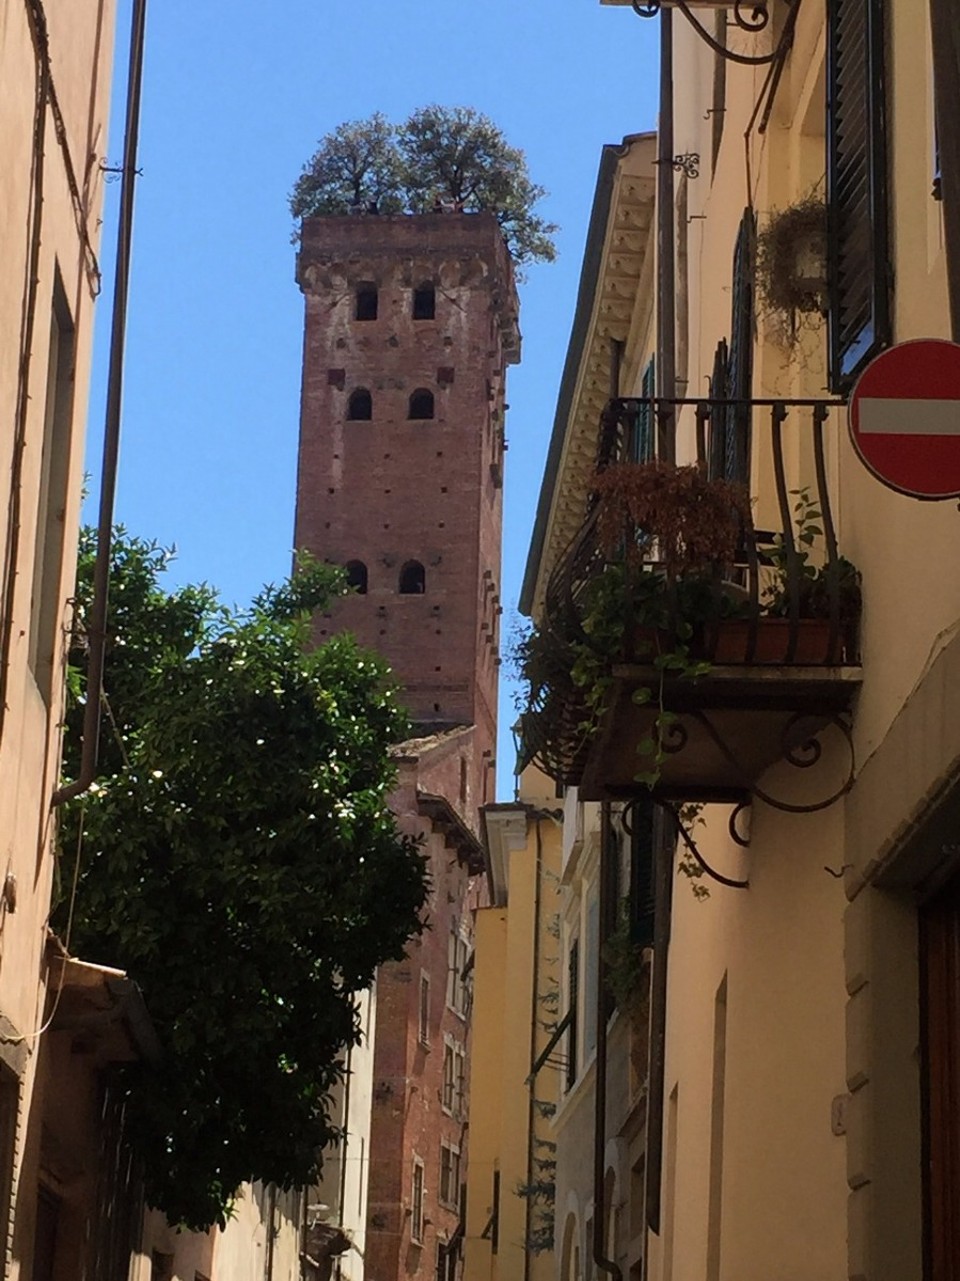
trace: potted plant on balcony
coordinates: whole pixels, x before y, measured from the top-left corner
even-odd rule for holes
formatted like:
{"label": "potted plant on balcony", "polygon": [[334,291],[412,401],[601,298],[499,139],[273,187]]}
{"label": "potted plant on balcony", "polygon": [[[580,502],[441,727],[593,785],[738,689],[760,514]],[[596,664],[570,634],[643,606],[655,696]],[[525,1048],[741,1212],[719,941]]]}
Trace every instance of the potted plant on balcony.
{"label": "potted plant on balcony", "polygon": [[[832,563],[822,556],[822,513],[806,487],[791,492],[794,502],[794,553],[792,570],[785,538],[779,533],[763,559],[771,572],[764,594],[750,662],[785,664],[789,653],[793,664],[810,665],[855,661],[861,602],[860,574],[849,560],[839,555]],[[719,663],[743,663],[747,660],[751,623],[745,619],[720,625],[714,658]],[[838,629],[834,637],[831,622],[831,602],[835,595],[838,608]],[[795,586],[797,616],[793,618],[791,583]]]}
{"label": "potted plant on balcony", "polygon": [[757,236],[756,277],[761,310],[772,322],[779,341],[786,346],[793,346],[805,321],[818,323],[824,312],[827,286],[826,273],[827,218],[825,202],[819,196],[812,195],[781,210],[772,211]]}

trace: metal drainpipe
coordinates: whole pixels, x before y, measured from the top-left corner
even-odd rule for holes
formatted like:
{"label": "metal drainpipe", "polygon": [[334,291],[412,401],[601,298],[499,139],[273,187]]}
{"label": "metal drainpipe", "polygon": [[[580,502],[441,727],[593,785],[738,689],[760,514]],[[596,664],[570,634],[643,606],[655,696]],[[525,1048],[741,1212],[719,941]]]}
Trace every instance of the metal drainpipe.
{"label": "metal drainpipe", "polygon": [[58,806],[87,790],[96,777],[99,752],[100,719],[105,652],[112,529],[119,448],[124,349],[131,250],[146,11],[146,0],[133,0],[124,144],[116,256],[116,277],[113,304],[99,510],[93,596],[87,633],[89,641],[86,695],[80,772],[76,780],[53,793],[52,804]]}
{"label": "metal drainpipe", "polygon": [[[660,13],[660,81],[657,172],[658,256],[658,274],[657,384],[659,397],[669,399],[676,397],[675,362],[675,274],[673,78],[672,9],[662,6]],[[662,461],[676,463],[675,409],[669,407],[662,411],[658,424],[658,454]]]}
{"label": "metal drainpipe", "polygon": [[[539,971],[540,926],[542,883],[542,839],[541,824],[544,811],[535,811],[532,816],[536,824],[536,850],[533,935],[532,942],[533,953],[531,1007],[530,1048],[530,1064],[536,1063],[537,1012]],[[531,1071],[528,1081],[528,1118],[526,1182],[529,1191],[533,1183],[534,1165],[534,1144],[536,1075]],[[523,1277],[525,1281],[530,1281],[531,1253],[529,1245],[532,1228],[532,1197],[528,1194],[525,1204],[525,1241]]]}
{"label": "metal drainpipe", "polygon": [[938,123],[938,138],[949,300],[952,338],[960,343],[960,134],[956,125],[960,114],[960,39],[954,5],[946,0],[930,0],[930,21],[932,38],[936,119]]}
{"label": "metal drainpipe", "polygon": [[595,1062],[595,1084],[593,1222],[592,1259],[598,1269],[608,1274],[616,1281],[621,1281],[622,1273],[616,1262],[606,1257],[605,1227],[606,1223],[605,1186],[607,1036],[609,1001],[606,980],[606,967],[603,960],[603,946],[615,914],[610,873],[609,850],[611,829],[609,803],[604,803],[602,808],[599,862],[599,914],[596,1012],[597,1022],[597,1042]]}

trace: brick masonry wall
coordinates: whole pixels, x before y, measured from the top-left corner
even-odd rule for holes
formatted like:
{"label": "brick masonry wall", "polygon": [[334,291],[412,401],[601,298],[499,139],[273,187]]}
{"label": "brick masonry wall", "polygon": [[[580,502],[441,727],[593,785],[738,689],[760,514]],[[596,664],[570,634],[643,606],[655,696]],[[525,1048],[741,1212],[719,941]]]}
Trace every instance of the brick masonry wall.
{"label": "brick masonry wall", "polygon": [[[409,710],[419,726],[475,723],[481,740],[474,791],[478,801],[494,799],[492,771],[498,685],[504,388],[505,364],[517,358],[516,301],[509,259],[494,220],[486,215],[442,215],[318,218],[306,223],[297,270],[306,312],[295,545],[333,563],[363,562],[368,574],[368,591],[338,603],[332,614],[318,622],[318,635],[347,628],[388,659],[402,685]],[[420,561],[426,574],[424,594],[403,595],[397,590],[401,569],[408,561]],[[425,281],[435,286],[436,310],[433,320],[413,319],[413,290]],[[434,393],[434,418],[426,421],[408,418],[410,395],[420,388]],[[356,319],[357,288],[364,283],[377,288],[377,319]],[[371,421],[348,420],[350,395],[361,387],[372,397]]]}
{"label": "brick masonry wall", "polygon": [[[295,546],[333,563],[363,562],[368,590],[345,599],[315,624],[318,637],[346,628],[390,661],[419,734],[442,736],[409,748],[391,805],[403,829],[423,837],[432,883],[427,928],[401,961],[382,967],[378,979],[365,1274],[372,1281],[435,1275],[438,1244],[451,1239],[460,1221],[456,1208],[439,1200],[441,1143],[459,1148],[465,1178],[469,1019],[447,1006],[449,936],[455,922],[472,945],[472,910],[484,892],[476,877],[418,809],[417,791],[443,796],[476,831],[479,805],[494,799],[499,643],[504,391],[506,365],[518,359],[517,303],[509,257],[491,215],[439,215],[319,218],[304,223],[297,277],[306,301]],[[467,1055],[461,1105],[452,1111],[443,1106],[444,1043],[449,1038]],[[423,1162],[425,1225],[422,1244],[411,1239],[414,1158]],[[404,595],[398,589],[401,569],[410,560],[423,564],[424,592]],[[435,318],[413,319],[413,291],[428,281],[435,290]],[[433,419],[410,419],[410,396],[421,388],[434,394]],[[430,980],[429,1032],[424,1045],[419,1036],[420,976]],[[349,418],[350,395],[361,387],[371,394],[370,421]],[[359,286],[376,288],[377,318],[357,318]]]}

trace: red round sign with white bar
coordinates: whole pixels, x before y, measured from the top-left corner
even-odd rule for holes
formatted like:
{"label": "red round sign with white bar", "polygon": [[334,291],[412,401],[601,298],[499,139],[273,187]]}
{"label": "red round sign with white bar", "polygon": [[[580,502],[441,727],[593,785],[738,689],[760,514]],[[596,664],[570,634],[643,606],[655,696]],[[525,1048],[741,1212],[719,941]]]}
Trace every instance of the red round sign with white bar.
{"label": "red round sign with white bar", "polygon": [[849,404],[849,427],[853,444],[866,467],[884,484],[906,495],[929,500],[960,498],[960,345],[946,340],[926,339],[902,343],[882,353],[867,366],[854,387]]}

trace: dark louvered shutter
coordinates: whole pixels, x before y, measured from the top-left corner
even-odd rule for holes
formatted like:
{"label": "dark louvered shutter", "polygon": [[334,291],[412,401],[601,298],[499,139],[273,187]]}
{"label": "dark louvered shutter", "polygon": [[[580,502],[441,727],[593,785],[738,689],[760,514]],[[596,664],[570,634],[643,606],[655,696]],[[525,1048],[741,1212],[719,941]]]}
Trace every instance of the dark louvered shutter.
{"label": "dark louvered shutter", "polygon": [[630,915],[630,935],[633,942],[640,947],[652,947],[654,938],[654,882],[653,803],[647,795],[633,802],[630,823],[631,853],[631,868],[629,901]]}
{"label": "dark louvered shutter", "polygon": [[653,406],[653,399],[655,392],[655,359],[651,357],[642,375],[640,392],[641,403],[637,419],[637,428],[634,443],[634,462],[648,462],[654,457],[655,421]]}
{"label": "dark louvered shutter", "polygon": [[883,0],[827,0],[827,146],[829,378],[832,391],[847,391],[865,363],[891,342],[888,265],[887,182]]}
{"label": "dark louvered shutter", "polygon": [[[746,209],[742,217],[735,247],[732,277],[732,309],[727,394],[733,400],[749,402],[752,395],[755,312],[754,295],[756,240],[756,219],[752,210]],[[725,479],[747,484],[749,477],[751,409],[748,403],[732,407],[728,413],[723,474]]]}
{"label": "dark louvered shutter", "polygon": [[[728,413],[725,408],[716,405],[711,416],[708,455],[708,473],[711,479],[723,479],[725,467]],[[728,399],[729,348],[725,339],[721,339],[716,348],[709,392],[711,401],[722,401]]]}
{"label": "dark louvered shutter", "polygon": [[571,1089],[577,1080],[578,1070],[578,1012],[579,968],[579,941],[575,940],[571,945],[568,956],[568,1013],[569,1019],[567,1039],[566,1088]]}

